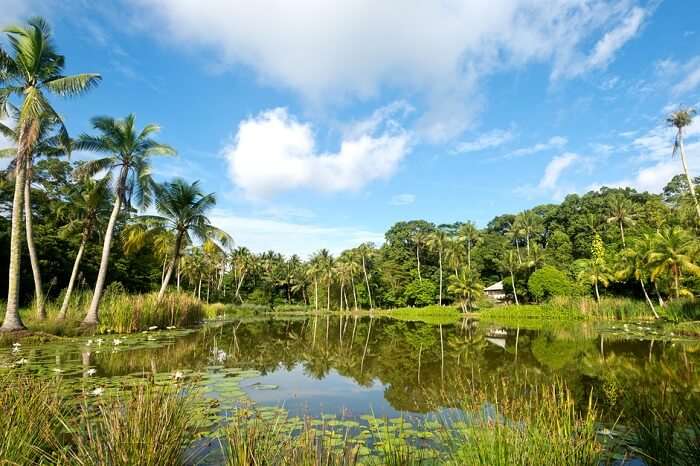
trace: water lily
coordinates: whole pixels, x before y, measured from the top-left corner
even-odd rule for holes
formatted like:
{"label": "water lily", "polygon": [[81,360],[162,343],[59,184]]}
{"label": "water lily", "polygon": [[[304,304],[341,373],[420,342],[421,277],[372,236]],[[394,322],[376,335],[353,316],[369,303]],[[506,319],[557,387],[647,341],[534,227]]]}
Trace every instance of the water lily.
{"label": "water lily", "polygon": [[91,376],[97,373],[96,369],[92,368],[91,368],[85,372],[85,375],[90,376]]}
{"label": "water lily", "polygon": [[94,396],[99,396],[103,394],[104,392],[104,388],[100,387],[98,387],[96,388],[89,393]]}
{"label": "water lily", "polygon": [[158,328],[158,326],[151,326],[147,329],[150,331],[157,330]]}
{"label": "water lily", "polygon": [[174,380],[177,381],[184,379],[184,373],[181,371],[176,371],[173,376]]}
{"label": "water lily", "polygon": [[12,346],[18,348],[22,346],[21,343],[17,342],[16,342],[12,344]]}
{"label": "water lily", "polygon": [[90,340],[87,340],[86,345],[89,346],[93,344],[93,340],[92,339],[88,339]]}
{"label": "water lily", "polygon": [[16,361],[17,366],[18,365],[22,365],[25,364],[29,362],[28,359],[24,358],[19,359],[21,360]]}
{"label": "water lily", "polygon": [[169,330],[176,329],[176,326],[167,326],[166,329]]}
{"label": "water lily", "polygon": [[120,339],[115,339],[114,338],[113,343],[115,346],[119,345],[124,341]]}
{"label": "water lily", "polygon": [[13,353],[17,353],[21,350],[20,347],[13,347],[11,351]]}
{"label": "water lily", "polygon": [[101,346],[104,341],[102,338],[100,338],[96,340],[98,345]]}
{"label": "water lily", "polygon": [[63,371],[62,369],[58,368],[53,368],[52,371],[58,373],[62,373]]}

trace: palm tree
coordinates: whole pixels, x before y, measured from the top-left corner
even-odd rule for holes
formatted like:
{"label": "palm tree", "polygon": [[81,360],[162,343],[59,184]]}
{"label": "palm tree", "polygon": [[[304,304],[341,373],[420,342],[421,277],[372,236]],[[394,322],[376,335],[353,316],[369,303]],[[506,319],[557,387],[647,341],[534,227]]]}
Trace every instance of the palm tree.
{"label": "palm tree", "polygon": [[157,142],[150,137],[161,129],[155,124],[146,125],[141,131],[136,131],[134,114],[130,114],[123,121],[108,117],[96,117],[92,119],[92,126],[100,132],[100,136],[81,135],[74,145],[76,149],[88,150],[108,154],[107,157],[87,162],[80,167],[80,174],[90,176],[104,170],[117,171],[115,190],[115,201],[105,234],[100,265],[92,300],[83,323],[87,325],[95,325],[99,322],[98,310],[105,283],[114,228],[122,205],[129,206],[133,199],[137,205],[145,207],[149,205],[153,187],[153,183],[150,173],[150,157],[158,155],[175,155],[175,150],[169,146]]}
{"label": "palm tree", "polygon": [[648,258],[650,253],[654,247],[654,239],[652,235],[648,234],[644,234],[638,239],[634,241],[632,247],[623,250],[620,256],[620,261],[616,278],[621,279],[632,277],[640,283],[645,298],[655,318],[660,318],[646,290],[645,281],[649,274]]}
{"label": "palm tree", "polygon": [[439,305],[442,305],[443,279],[443,252],[448,239],[447,234],[445,231],[439,229],[429,235],[427,243],[430,248],[438,252],[439,262]]}
{"label": "palm tree", "polygon": [[155,208],[159,215],[145,215],[137,218],[137,222],[152,230],[170,232],[174,239],[165,274],[158,296],[158,302],[162,300],[173,273],[179,262],[184,244],[192,243],[192,237],[204,243],[213,240],[223,245],[229,244],[231,239],[228,234],[212,225],[206,214],[216,203],[216,199],[213,193],[204,194],[199,186],[199,181],[190,184],[181,179],[177,179],[155,187]]}
{"label": "palm tree", "polygon": [[530,255],[530,241],[532,236],[540,230],[541,226],[540,219],[534,211],[530,210],[527,210],[517,215],[514,224],[514,229],[522,233],[526,239],[526,244],[528,259]]}
{"label": "palm tree", "polygon": [[467,265],[470,270],[471,268],[471,254],[472,248],[476,245],[479,240],[480,234],[478,229],[473,221],[468,221],[459,228],[458,235],[459,240],[465,243],[467,247]]}
{"label": "palm tree", "polygon": [[622,195],[619,194],[612,197],[609,201],[609,216],[606,221],[609,223],[616,223],[619,227],[623,248],[627,247],[626,246],[624,230],[624,225],[634,225],[635,221],[634,220],[635,214],[632,213],[633,207],[631,201]]}
{"label": "palm tree", "polygon": [[366,263],[366,259],[373,253],[373,249],[370,243],[364,243],[359,246],[359,250],[361,257],[362,266],[368,297],[369,302],[370,310],[373,310],[373,303],[370,284],[369,281]]}
{"label": "palm tree", "polygon": [[421,247],[425,245],[429,235],[424,231],[420,230],[416,230],[413,235],[413,240],[415,244],[416,248],[417,267],[417,271],[419,282],[422,282],[421,269],[421,264],[420,253]]}
{"label": "palm tree", "polygon": [[[38,320],[46,319],[45,303],[39,262],[33,235],[33,222],[31,198],[31,191],[34,160],[40,157],[56,157],[70,154],[71,146],[71,141],[62,122],[50,115],[42,115],[39,120],[38,134],[31,150],[27,155],[26,162],[26,172],[24,190],[24,200],[25,228],[27,245],[34,282],[36,310]],[[1,150],[0,157],[13,157],[7,168],[16,168],[17,160],[18,132],[4,124],[0,122],[0,133],[15,143],[14,147]],[[13,109],[14,118],[18,118],[17,111]],[[15,172],[10,172],[13,177]]]}
{"label": "palm tree", "polygon": [[464,259],[464,246],[458,238],[454,237],[448,237],[445,246],[444,251],[445,261],[449,267],[453,269],[456,277],[458,274],[458,270]]}
{"label": "palm tree", "polygon": [[517,305],[519,305],[514,274],[521,264],[517,258],[517,254],[511,249],[508,249],[503,255],[500,260],[499,265],[506,271],[510,273],[511,280],[513,291],[515,303]]}
{"label": "palm tree", "polygon": [[683,140],[683,129],[691,124],[696,112],[695,108],[681,108],[676,111],[671,113],[667,119],[667,123],[671,126],[677,128],[672,155],[673,157],[677,152],[679,153],[691,196],[695,205],[696,211],[700,220],[700,204],[698,201],[693,181],[688,169]]}
{"label": "palm tree", "polygon": [[680,281],[684,271],[700,277],[700,266],[696,265],[694,258],[698,250],[697,239],[680,227],[662,229],[656,236],[656,243],[648,256],[652,281],[661,275],[669,275],[673,279],[675,296],[678,299],[682,293]]}
{"label": "palm tree", "polygon": [[579,259],[574,263],[574,267],[577,271],[576,275],[579,282],[586,283],[593,286],[595,291],[596,301],[600,303],[599,283],[606,287],[610,284],[611,275],[603,264],[593,259]]}
{"label": "palm tree", "polygon": [[477,297],[483,292],[483,285],[479,280],[478,275],[468,268],[462,268],[458,273],[458,274],[449,278],[450,284],[448,287],[448,291],[453,294],[459,296],[463,311],[471,310],[473,301]]}
{"label": "palm tree", "polygon": [[240,294],[240,290],[247,274],[251,270],[252,255],[247,247],[238,247],[232,252],[234,278],[236,281],[235,297],[239,299],[242,305],[243,300]]}
{"label": "palm tree", "polygon": [[99,82],[100,76],[96,74],[80,74],[66,77],[62,74],[65,64],[65,57],[57,53],[51,38],[50,26],[41,18],[31,18],[26,26],[12,26],[5,29],[13,56],[0,49],[0,117],[6,116],[10,107],[9,99],[13,96],[18,96],[21,100],[18,110],[17,133],[17,152],[11,226],[8,295],[5,316],[0,330],[5,331],[21,330],[24,326],[18,312],[19,282],[21,245],[21,223],[27,164],[39,133],[41,119],[49,115],[57,121],[62,121],[45,96],[45,92],[66,96],[78,95],[88,90]]}
{"label": "palm tree", "polygon": [[[59,321],[65,318],[78,274],[80,264],[87,242],[93,234],[101,219],[107,215],[110,196],[109,184],[111,180],[109,175],[99,180],[89,179],[78,185],[71,197],[69,203],[63,204],[68,212],[69,223],[62,228],[61,235],[65,237],[79,233],[81,239],[68,285],[58,317]],[[59,211],[59,216],[63,212]]]}

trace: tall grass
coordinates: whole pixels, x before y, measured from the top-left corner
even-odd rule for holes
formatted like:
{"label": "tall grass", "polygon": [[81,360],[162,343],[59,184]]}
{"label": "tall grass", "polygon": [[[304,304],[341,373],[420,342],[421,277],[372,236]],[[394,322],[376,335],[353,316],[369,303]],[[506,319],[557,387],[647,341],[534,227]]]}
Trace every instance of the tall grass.
{"label": "tall grass", "polygon": [[162,301],[158,302],[156,293],[140,295],[131,295],[123,293],[108,293],[105,297],[101,306],[100,325],[98,329],[102,332],[131,333],[141,331],[154,326],[162,329],[169,326],[184,327],[195,325],[203,320],[206,316],[202,303],[187,293],[169,293],[165,295]]}
{"label": "tall grass", "polygon": [[557,296],[544,303],[535,305],[523,305],[519,306],[511,305],[499,307],[482,312],[482,315],[493,317],[524,318],[575,320],[597,319],[604,320],[640,320],[653,319],[654,317],[647,303],[643,301],[625,298],[603,297],[599,304],[595,299],[588,297],[577,297]]}

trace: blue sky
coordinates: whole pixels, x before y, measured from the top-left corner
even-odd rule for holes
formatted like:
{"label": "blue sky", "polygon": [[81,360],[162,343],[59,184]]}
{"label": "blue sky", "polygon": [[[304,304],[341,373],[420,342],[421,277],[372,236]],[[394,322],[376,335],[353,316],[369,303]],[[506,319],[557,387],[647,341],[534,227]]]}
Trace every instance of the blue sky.
{"label": "blue sky", "polygon": [[[89,118],[95,115],[123,116],[133,111],[141,124],[156,122],[163,126],[159,139],[178,148],[179,157],[155,162],[153,171],[160,180],[178,176],[192,181],[198,179],[219,198],[214,220],[232,234],[237,243],[259,251],[269,249],[304,255],[324,246],[336,251],[367,241],[381,242],[385,230],[396,221],[421,218],[438,223],[472,219],[482,227],[495,215],[517,211],[603,186],[626,186],[657,192],[682,166],[671,158],[672,133],[664,124],[664,114],[680,105],[697,105],[700,101],[700,1],[585,0],[389,1],[347,0],[326,1],[142,0],[2,0],[0,23],[13,22],[37,13],[47,17],[54,27],[57,44],[67,58],[69,72],[99,71],[104,77],[100,86],[83,98],[55,102],[73,134],[89,131]],[[700,124],[699,120],[688,131],[687,148],[691,171],[700,175]]]}

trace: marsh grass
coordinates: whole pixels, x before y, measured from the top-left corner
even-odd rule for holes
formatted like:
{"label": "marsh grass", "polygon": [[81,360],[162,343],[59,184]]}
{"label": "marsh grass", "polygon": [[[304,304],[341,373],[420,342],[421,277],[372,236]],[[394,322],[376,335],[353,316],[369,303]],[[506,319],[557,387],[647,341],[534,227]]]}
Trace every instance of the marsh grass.
{"label": "marsh grass", "polygon": [[480,315],[494,318],[501,317],[505,318],[579,320],[651,320],[653,316],[646,302],[624,298],[603,297],[599,304],[595,299],[587,297],[570,297],[560,296],[552,298],[543,304],[531,304],[518,306],[510,305],[498,307],[483,311]]}
{"label": "marsh grass", "polygon": [[140,295],[131,295],[124,293],[108,293],[104,299],[101,310],[99,332],[132,333],[141,331],[153,326],[163,329],[169,326],[184,327],[192,326],[202,321],[206,316],[204,308],[201,302],[187,293],[170,293],[165,295],[162,301],[158,302],[156,293]]}

